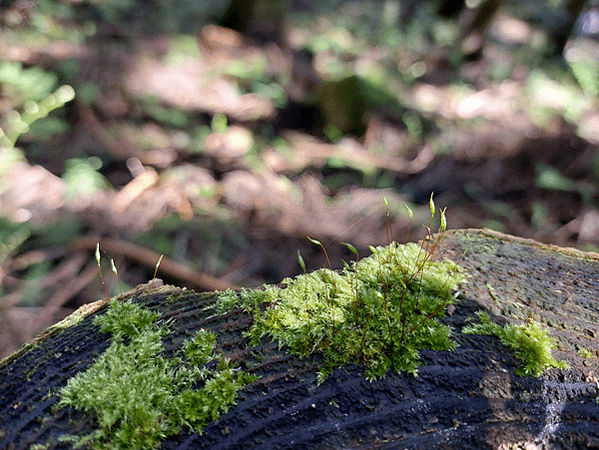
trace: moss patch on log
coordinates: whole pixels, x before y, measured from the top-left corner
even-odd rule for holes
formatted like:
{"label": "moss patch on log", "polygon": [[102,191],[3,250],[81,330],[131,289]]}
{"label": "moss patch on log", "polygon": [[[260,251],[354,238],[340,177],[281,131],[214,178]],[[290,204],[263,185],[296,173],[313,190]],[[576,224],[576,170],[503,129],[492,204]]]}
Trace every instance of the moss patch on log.
{"label": "moss patch on log", "polygon": [[214,352],[216,340],[215,334],[202,329],[191,339],[184,343],[180,352],[173,357],[164,357],[162,339],[170,332],[168,323],[157,323],[159,315],[129,301],[122,302],[113,298],[107,313],[96,318],[94,322],[99,325],[102,333],[112,333],[112,343],[87,370],[73,377],[59,393],[60,398],[58,408],[71,407],[94,414],[98,427],[94,432],[82,437],[67,436],[63,439],[79,447],[90,444],[97,448],[113,448],[144,449],[155,448],[165,437],[178,433],[185,428],[200,432],[207,423],[215,420],[234,404],[238,390],[256,378],[236,369],[229,360]]}
{"label": "moss patch on log", "polygon": [[517,370],[517,374],[539,377],[545,370],[553,367],[558,368],[569,368],[568,364],[562,361],[557,361],[551,354],[556,345],[555,339],[551,338],[545,329],[541,328],[538,323],[531,321],[524,325],[507,324],[503,326],[493,322],[486,312],[477,312],[479,323],[472,323],[463,328],[462,332],[468,334],[475,334],[496,336],[503,344],[512,349],[515,355],[523,363]]}
{"label": "moss patch on log", "polygon": [[245,308],[254,315],[254,324],[250,332],[255,344],[263,337],[272,338],[282,346],[286,344],[292,352],[304,356],[314,353],[323,354],[323,365],[318,375],[320,383],[335,369],[351,363],[363,363],[367,379],[381,378],[390,369],[399,372],[417,373],[420,349],[447,350],[455,349],[455,343],[450,339],[451,329],[439,321],[455,297],[457,286],[466,279],[456,263],[449,261],[435,261],[431,260],[433,242],[401,244],[394,243],[381,247],[371,248],[372,255],[349,264],[339,273],[328,269],[324,269],[284,280],[281,287],[269,286],[259,290],[228,291],[219,296],[217,310],[219,314],[240,307]]}

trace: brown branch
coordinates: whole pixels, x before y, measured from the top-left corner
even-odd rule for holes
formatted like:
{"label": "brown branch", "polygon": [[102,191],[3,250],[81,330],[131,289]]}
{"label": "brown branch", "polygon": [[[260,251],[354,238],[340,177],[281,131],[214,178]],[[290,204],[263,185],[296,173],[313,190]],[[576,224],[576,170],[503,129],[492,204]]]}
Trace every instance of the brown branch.
{"label": "brown branch", "polygon": [[95,277],[97,272],[97,268],[95,264],[90,264],[81,274],[70,280],[57,290],[46,302],[42,311],[35,320],[36,328],[39,328],[46,324],[54,322],[54,314],[73,297],[87,286]]}
{"label": "brown branch", "polygon": [[[85,263],[86,257],[82,252],[78,252],[59,264],[50,272],[40,278],[37,285],[40,290],[54,287],[65,283],[76,276]],[[8,309],[16,306],[22,301],[23,297],[21,290],[17,290],[0,298],[0,309]],[[48,256],[48,253],[41,252],[36,255],[36,263],[42,262],[44,255]]]}

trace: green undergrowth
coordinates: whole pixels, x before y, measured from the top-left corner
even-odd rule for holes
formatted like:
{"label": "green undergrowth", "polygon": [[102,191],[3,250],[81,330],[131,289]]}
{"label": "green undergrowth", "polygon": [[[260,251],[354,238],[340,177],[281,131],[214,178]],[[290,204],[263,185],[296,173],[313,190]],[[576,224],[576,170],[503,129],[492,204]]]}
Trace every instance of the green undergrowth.
{"label": "green undergrowth", "polygon": [[174,357],[164,357],[162,338],[170,332],[169,323],[158,323],[159,315],[129,301],[124,302],[113,299],[106,314],[96,317],[95,322],[103,333],[112,333],[112,343],[87,370],[75,376],[60,390],[58,408],[70,407],[90,413],[96,418],[98,428],[93,432],[83,437],[68,436],[63,439],[76,447],[90,446],[105,449],[155,449],[164,438],[186,429],[200,432],[206,424],[217,419],[233,405],[238,391],[256,378],[236,369],[230,361],[215,351],[216,335],[202,329],[186,342]]}
{"label": "green undergrowth", "polygon": [[282,346],[286,344],[292,352],[304,356],[319,352],[323,357],[323,364],[319,373],[320,383],[335,369],[351,363],[359,363],[364,366],[366,377],[371,380],[384,376],[388,370],[417,373],[420,349],[450,350],[456,347],[450,337],[451,329],[439,321],[448,305],[454,300],[457,287],[465,278],[456,263],[449,261],[432,261],[431,256],[440,239],[440,235],[435,239],[430,238],[421,244],[411,243],[403,245],[392,243],[386,246],[371,248],[372,255],[345,265],[341,272],[325,269],[283,280],[282,287],[268,286],[258,290],[227,291],[219,296],[218,313],[241,307],[254,314],[254,323],[249,332],[254,345],[264,337],[272,338]]}
{"label": "green undergrowth", "polygon": [[507,324],[502,326],[492,321],[488,314],[484,312],[477,312],[479,323],[473,323],[466,326],[462,329],[462,333],[496,336],[502,344],[512,349],[516,357],[523,363],[517,370],[517,375],[526,375],[538,377],[546,370],[553,367],[558,368],[567,368],[568,366],[565,362],[555,360],[552,355],[552,350],[556,345],[556,341],[543,329],[535,322],[529,322],[525,324]]}

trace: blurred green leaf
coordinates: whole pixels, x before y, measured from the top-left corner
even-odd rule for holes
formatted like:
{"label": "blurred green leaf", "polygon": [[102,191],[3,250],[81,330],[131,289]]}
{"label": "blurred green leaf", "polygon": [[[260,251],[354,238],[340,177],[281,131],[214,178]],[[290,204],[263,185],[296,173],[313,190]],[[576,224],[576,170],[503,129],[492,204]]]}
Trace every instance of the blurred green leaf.
{"label": "blurred green leaf", "polygon": [[57,75],[51,72],[45,71],[38,67],[24,68],[20,62],[5,61],[0,64],[0,84],[3,85],[3,94],[17,102],[17,106],[21,105],[28,100],[39,101],[43,99],[56,87],[57,81]]}
{"label": "blurred green leaf", "polygon": [[228,123],[227,116],[221,113],[218,113],[213,116],[211,123],[211,127],[213,132],[218,133],[222,133],[226,132],[228,127]]}
{"label": "blurred green leaf", "polygon": [[583,181],[579,181],[573,180],[564,176],[556,169],[544,163],[539,163],[535,166],[536,172],[536,178],[535,183],[537,187],[544,189],[571,192],[577,192],[582,197],[583,203],[587,204],[591,203],[598,190],[596,186],[590,183]]}
{"label": "blurred green leaf", "polygon": [[70,127],[68,123],[63,119],[55,117],[48,117],[43,120],[36,121],[30,125],[27,134],[27,139],[34,139],[40,141],[46,141],[56,135],[66,133],[69,131]]}
{"label": "blurred green leaf", "polygon": [[545,189],[565,191],[576,191],[576,183],[572,180],[562,175],[557,169],[545,164],[540,163],[536,165],[536,181],[535,183],[537,187]]}
{"label": "blurred green leaf", "polygon": [[189,121],[187,114],[181,110],[164,106],[160,102],[160,100],[153,96],[149,96],[142,100],[143,108],[145,112],[157,121],[162,122],[163,124],[178,128],[184,128],[188,125]]}
{"label": "blurred green leaf", "polygon": [[[13,147],[20,136],[30,130],[31,125],[37,122],[34,133],[38,133],[38,137],[44,138],[65,130],[69,127],[65,122],[59,123],[56,118],[47,119],[48,114],[73,99],[75,94],[73,88],[67,85],[61,86],[52,93],[57,83],[57,75],[37,67],[25,69],[19,62],[2,62],[0,66],[0,86],[3,96],[6,100],[0,105],[0,146]],[[47,123],[39,122],[42,118]]]}
{"label": "blurred green leaf", "polygon": [[46,276],[53,268],[51,260],[44,260],[43,261],[30,267],[29,269],[23,278],[24,282],[20,290],[22,297],[22,301],[18,304],[21,306],[30,307],[41,306],[47,298],[43,293],[42,278]]}
{"label": "blurred green leaf", "polygon": [[35,246],[39,248],[47,247],[66,246],[71,244],[75,238],[82,235],[82,225],[78,217],[72,213],[64,213],[55,221],[41,224],[32,228],[32,232],[35,237]]}
{"label": "blurred green leaf", "polygon": [[66,185],[66,197],[71,200],[82,197],[88,197],[98,191],[109,187],[108,182],[98,171],[103,165],[99,157],[91,157],[85,159],[75,158],[67,160],[65,164],[65,169],[62,178]]}
{"label": "blurred green leaf", "polygon": [[20,246],[30,237],[31,233],[25,224],[15,224],[4,218],[0,218],[0,265],[4,264],[7,260],[15,254]]}

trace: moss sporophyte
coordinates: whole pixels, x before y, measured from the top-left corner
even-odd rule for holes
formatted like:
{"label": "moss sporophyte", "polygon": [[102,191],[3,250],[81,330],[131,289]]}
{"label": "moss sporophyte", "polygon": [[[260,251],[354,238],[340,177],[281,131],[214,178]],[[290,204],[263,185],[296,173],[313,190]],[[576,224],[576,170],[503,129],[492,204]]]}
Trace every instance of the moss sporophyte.
{"label": "moss sporophyte", "polygon": [[254,314],[254,323],[250,331],[251,345],[266,337],[275,339],[281,346],[285,345],[294,353],[304,356],[317,352],[324,357],[318,380],[322,382],[335,369],[351,363],[359,363],[364,366],[366,377],[370,380],[384,376],[389,369],[401,372],[417,373],[420,349],[447,350],[455,349],[455,344],[450,338],[451,328],[437,320],[443,315],[445,307],[453,301],[458,284],[466,278],[452,261],[432,261],[425,244],[410,243],[403,245],[392,243],[386,246],[371,248],[372,255],[349,264],[340,272],[324,269],[284,280],[281,287],[267,286],[260,290],[229,291],[221,294],[218,301],[219,313],[241,306]]}

